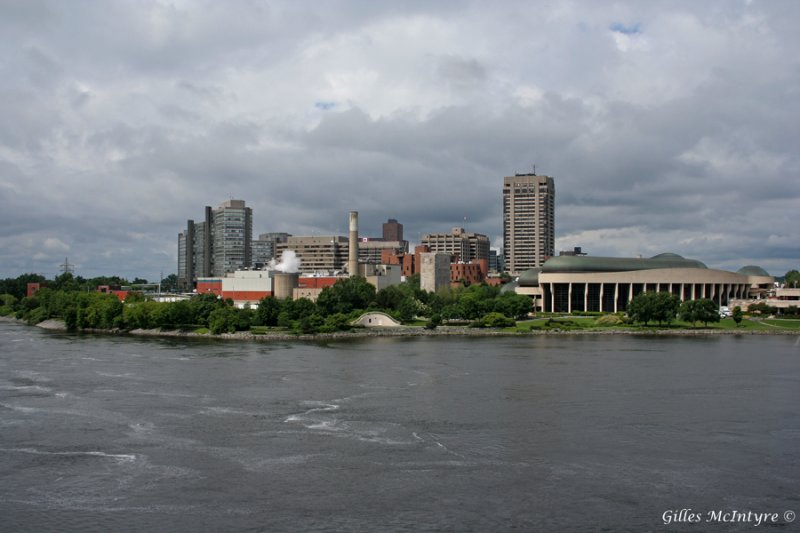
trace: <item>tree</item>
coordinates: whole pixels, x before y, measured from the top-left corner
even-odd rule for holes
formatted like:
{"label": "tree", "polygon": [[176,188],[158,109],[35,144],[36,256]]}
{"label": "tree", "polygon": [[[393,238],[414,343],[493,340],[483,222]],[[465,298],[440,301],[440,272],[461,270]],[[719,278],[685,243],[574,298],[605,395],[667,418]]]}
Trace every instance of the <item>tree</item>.
{"label": "tree", "polygon": [[212,334],[229,333],[235,333],[238,323],[238,318],[236,309],[226,306],[224,307],[220,307],[211,312],[209,316],[209,328]]}
{"label": "tree", "polygon": [[512,291],[507,291],[499,295],[494,302],[494,311],[501,313],[507,317],[517,319],[522,319],[529,313],[532,307],[532,301],[530,297],[517,294]]}
{"label": "tree", "polygon": [[374,286],[368,283],[365,278],[357,276],[338,280],[335,284],[322,290],[317,300],[317,305],[322,312],[326,315],[337,313],[349,313],[355,309],[366,309],[376,300],[376,295]]}
{"label": "tree", "polygon": [[44,277],[38,274],[34,274],[30,273],[21,275],[16,278],[7,278],[0,281],[0,294],[9,294],[20,300],[27,295],[27,283],[42,283],[46,281]]}
{"label": "tree", "polygon": [[691,322],[693,326],[699,321],[704,323],[707,326],[709,322],[720,322],[719,310],[715,302],[709,299],[698,299],[696,300],[688,300],[682,303],[680,307],[680,318],[685,321]]}
{"label": "tree", "polygon": [[787,272],[784,277],[784,283],[786,287],[796,288],[800,287],[800,272],[794,269]]}
{"label": "tree", "polygon": [[652,296],[656,293],[648,292],[644,292],[634,297],[629,303],[627,309],[627,313],[633,322],[640,322],[647,326],[649,322],[654,319],[655,313],[655,298]]}
{"label": "tree", "polygon": [[165,277],[161,281],[161,290],[165,292],[174,292],[178,290],[178,280],[177,275],[173,273]]}
{"label": "tree", "polygon": [[743,317],[743,313],[741,307],[739,306],[735,306],[732,312],[732,317],[737,326],[738,327],[742,321]]}
{"label": "tree", "polygon": [[678,312],[680,303],[677,296],[668,292],[644,292],[633,298],[628,307],[628,315],[633,321],[642,323],[647,327],[649,321],[654,320],[660,324],[669,323],[673,320]]}
{"label": "tree", "polygon": [[385,310],[397,310],[400,304],[406,297],[406,293],[396,285],[392,285],[382,289],[376,293],[375,300],[378,307]]}
{"label": "tree", "polygon": [[272,327],[276,326],[278,322],[278,317],[282,309],[281,301],[273,297],[266,297],[261,300],[255,313],[254,322],[256,325],[260,325]]}

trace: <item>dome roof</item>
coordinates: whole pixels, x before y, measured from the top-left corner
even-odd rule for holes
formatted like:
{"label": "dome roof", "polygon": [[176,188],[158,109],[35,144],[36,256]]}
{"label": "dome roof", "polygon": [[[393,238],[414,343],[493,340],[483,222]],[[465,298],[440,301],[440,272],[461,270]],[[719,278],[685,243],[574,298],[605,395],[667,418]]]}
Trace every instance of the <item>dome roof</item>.
{"label": "dome roof", "polygon": [[656,269],[687,268],[706,269],[706,265],[699,261],[691,259],[686,259],[675,254],[661,254],[653,258],[625,258],[590,256],[556,256],[547,260],[542,267],[542,271],[547,273],[558,272],[617,272]]}
{"label": "dome roof", "polygon": [[539,285],[538,280],[538,276],[542,269],[540,267],[536,267],[528,270],[522,273],[519,277],[517,281],[519,286],[528,287],[534,287]]}
{"label": "dome roof", "polygon": [[685,259],[681,256],[677,254],[669,252],[665,252],[667,253],[662,253],[654,256],[650,259],[678,259],[682,260]]}
{"label": "dome roof", "polygon": [[759,266],[755,265],[747,265],[738,270],[737,273],[748,276],[753,276],[772,277],[764,269]]}

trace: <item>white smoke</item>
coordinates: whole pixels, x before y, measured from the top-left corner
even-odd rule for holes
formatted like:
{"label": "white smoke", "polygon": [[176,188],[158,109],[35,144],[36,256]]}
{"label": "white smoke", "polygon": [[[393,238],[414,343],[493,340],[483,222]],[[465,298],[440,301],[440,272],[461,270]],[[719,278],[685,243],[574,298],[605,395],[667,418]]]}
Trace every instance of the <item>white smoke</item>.
{"label": "white smoke", "polygon": [[282,254],[280,262],[276,262],[273,258],[269,263],[269,268],[280,272],[289,273],[297,273],[299,270],[301,261],[294,250],[285,250]]}

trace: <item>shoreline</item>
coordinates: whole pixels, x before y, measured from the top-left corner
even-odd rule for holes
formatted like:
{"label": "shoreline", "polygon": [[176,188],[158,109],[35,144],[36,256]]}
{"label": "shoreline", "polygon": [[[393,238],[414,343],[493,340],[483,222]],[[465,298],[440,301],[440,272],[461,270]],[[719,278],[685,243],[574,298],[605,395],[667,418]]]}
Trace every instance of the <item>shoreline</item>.
{"label": "shoreline", "polygon": [[[77,333],[98,334],[127,335],[149,337],[225,340],[265,342],[274,341],[303,341],[340,340],[387,337],[522,337],[547,335],[552,336],[572,336],[617,335],[640,336],[681,337],[732,335],[785,335],[800,336],[800,330],[760,330],[672,329],[657,329],[642,331],[612,328],[604,329],[554,330],[539,330],[520,332],[473,328],[461,326],[440,326],[433,330],[428,330],[421,326],[405,326],[397,328],[375,328],[344,332],[305,334],[294,334],[282,332],[271,332],[263,334],[255,334],[248,332],[225,333],[221,334],[197,333],[190,331],[152,329],[116,330],[99,330],[95,329],[83,330]],[[49,331],[67,332],[62,320],[50,319],[33,326]],[[0,317],[0,321],[13,322],[26,325],[24,321],[11,317]]]}

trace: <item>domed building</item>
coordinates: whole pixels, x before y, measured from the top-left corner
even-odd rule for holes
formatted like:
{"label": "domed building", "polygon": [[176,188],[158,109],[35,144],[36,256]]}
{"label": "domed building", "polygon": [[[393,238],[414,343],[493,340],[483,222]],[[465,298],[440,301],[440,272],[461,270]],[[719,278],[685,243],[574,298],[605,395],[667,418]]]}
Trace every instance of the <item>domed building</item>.
{"label": "domed building", "polygon": [[745,299],[763,295],[773,284],[775,279],[758,266],[747,266],[737,272],[709,269],[704,263],[672,253],[663,253],[650,258],[625,258],[566,255],[549,258],[541,267],[523,272],[516,281],[505,289],[529,296],[533,299],[534,308],[541,311],[554,312],[613,312],[624,311],[631,300],[640,293],[649,291],[674,293],[681,301],[708,298],[723,306],[733,299]]}

